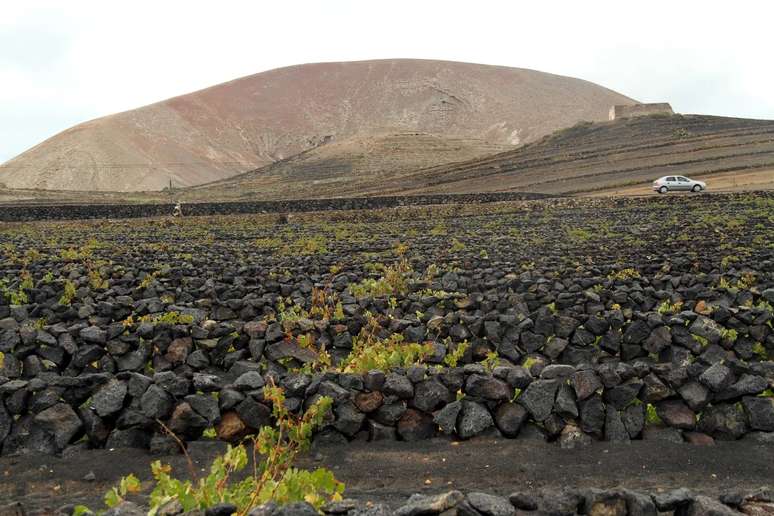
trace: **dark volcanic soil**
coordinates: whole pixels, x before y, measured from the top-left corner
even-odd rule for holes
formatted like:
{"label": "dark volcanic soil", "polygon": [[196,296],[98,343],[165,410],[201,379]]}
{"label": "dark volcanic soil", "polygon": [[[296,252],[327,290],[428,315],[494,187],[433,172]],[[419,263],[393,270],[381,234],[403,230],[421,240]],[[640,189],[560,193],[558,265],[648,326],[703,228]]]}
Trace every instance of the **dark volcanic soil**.
{"label": "dark volcanic soil", "polygon": [[[454,489],[465,491],[477,490],[505,495],[518,490],[567,487],[628,488],[649,491],[679,487],[687,487],[710,495],[736,488],[748,490],[763,486],[774,486],[774,451],[770,447],[743,442],[719,442],[714,448],[655,441],[636,441],[628,445],[599,442],[580,450],[564,450],[554,445],[529,440],[477,439],[460,442],[439,439],[419,442],[351,443],[346,446],[326,446],[312,452],[299,465],[310,467],[328,466],[347,487],[345,493],[348,497],[386,503],[395,508],[415,492],[434,493]],[[95,509],[100,507],[104,493],[124,475],[134,472],[149,488],[149,463],[158,458],[137,450],[90,450],[65,459],[48,456],[2,457],[0,463],[3,481],[0,485],[0,502],[22,501],[28,510],[42,514],[68,503],[84,503]],[[198,467],[204,467],[221,447],[217,442],[192,444],[192,457]],[[183,456],[161,457],[182,474],[187,472]],[[97,480],[83,480],[92,471]]]}
{"label": "dark volcanic soil", "polygon": [[[300,462],[302,467],[328,466],[348,487],[347,496],[399,506],[411,493],[457,490],[503,493],[565,487],[630,488],[645,491],[682,487],[715,495],[730,489],[752,490],[774,481],[774,196],[764,193],[620,199],[572,199],[301,214],[73,222],[0,224],[0,443],[0,505],[17,500],[38,515],[75,501],[99,509],[104,492],[128,472],[140,476],[149,491],[150,449],[170,451],[158,421],[187,440],[196,468],[204,470],[223,445],[199,437],[214,434],[228,441],[272,423],[263,385],[272,382],[286,389],[288,403],[300,410],[318,396],[330,396],[335,412],[318,439],[327,443],[352,441],[346,446],[321,445]],[[400,343],[428,343],[433,349],[417,363]],[[655,435],[715,444],[703,447],[652,440]],[[180,477],[188,474],[183,456],[167,457]],[[443,432],[468,441],[432,439]],[[533,439],[544,432],[547,439],[573,450]]]}

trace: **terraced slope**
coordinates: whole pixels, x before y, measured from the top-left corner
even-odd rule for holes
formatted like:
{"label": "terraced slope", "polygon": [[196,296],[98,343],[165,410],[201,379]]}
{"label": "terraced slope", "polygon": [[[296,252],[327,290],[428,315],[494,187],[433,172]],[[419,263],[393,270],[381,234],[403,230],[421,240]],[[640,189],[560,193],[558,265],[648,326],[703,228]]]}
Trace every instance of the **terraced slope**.
{"label": "terraced slope", "polygon": [[228,199],[283,199],[343,196],[357,196],[367,191],[372,191],[375,184],[399,184],[402,176],[417,169],[434,166],[440,162],[447,163],[462,161],[493,154],[513,147],[509,145],[492,143],[479,139],[441,137],[436,135],[415,133],[402,133],[373,136],[358,136],[312,149],[260,169],[223,180],[188,189],[177,197],[185,200]]}
{"label": "terraced slope", "polygon": [[773,187],[774,178],[766,179],[765,175],[774,175],[774,121],[731,118],[699,115],[674,115],[645,117],[598,123],[582,123],[520,148],[480,159],[423,169],[402,177],[395,190],[386,184],[374,185],[374,189],[384,193],[399,191],[403,193],[507,191],[511,190],[550,193],[571,193],[601,191],[636,185],[647,186],[653,179],[669,174],[679,174],[710,179],[710,189],[713,177],[723,177],[723,186],[732,185],[734,174],[745,178],[753,188]]}
{"label": "terraced slope", "polygon": [[[581,120],[606,120],[610,105],[633,103],[632,99],[587,81],[523,69],[439,61],[394,59],[375,61],[309,64],[268,71],[147,106],[83,123],[50,138],[0,167],[0,182],[11,188],[112,191],[162,190],[172,180],[175,186],[189,186],[214,181],[274,163],[329,141],[342,141],[351,137],[408,132],[426,133],[447,138],[479,139],[494,144],[516,145],[531,141]],[[440,163],[445,162],[432,146],[426,151]]]}

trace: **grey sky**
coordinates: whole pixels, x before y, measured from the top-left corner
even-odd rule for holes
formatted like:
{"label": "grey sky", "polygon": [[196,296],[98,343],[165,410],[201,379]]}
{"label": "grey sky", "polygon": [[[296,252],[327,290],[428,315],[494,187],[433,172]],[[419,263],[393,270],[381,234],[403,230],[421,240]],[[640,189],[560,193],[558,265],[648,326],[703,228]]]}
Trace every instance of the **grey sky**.
{"label": "grey sky", "polygon": [[434,1],[422,0],[378,2],[360,0],[207,2],[185,1],[27,1],[6,1],[0,7],[0,163],[74,124],[277,67],[310,62],[404,57],[453,60],[528,68],[587,79],[642,101],[669,101],[678,112],[774,119],[774,40],[771,35],[774,3],[766,1],[565,1]]}

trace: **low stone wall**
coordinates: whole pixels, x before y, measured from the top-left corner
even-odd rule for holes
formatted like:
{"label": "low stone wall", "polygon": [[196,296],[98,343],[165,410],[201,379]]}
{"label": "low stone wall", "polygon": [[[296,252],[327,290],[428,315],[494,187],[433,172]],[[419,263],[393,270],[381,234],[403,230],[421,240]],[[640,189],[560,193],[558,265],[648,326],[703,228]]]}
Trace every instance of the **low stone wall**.
{"label": "low stone wall", "polygon": [[[326,199],[203,203],[183,204],[184,215],[191,216],[262,213],[277,213],[346,210],[376,209],[409,206],[458,203],[469,204],[545,198],[550,196],[543,194],[515,192],[494,193],[373,197]],[[49,205],[12,205],[0,206],[0,221],[65,220],[170,216],[175,204],[51,204]]]}
{"label": "low stone wall", "polygon": [[[5,354],[0,379],[0,440],[3,455],[28,451],[59,453],[69,446],[150,448],[156,451],[174,452],[177,443],[163,433],[158,420],[184,439],[199,439],[205,429],[214,427],[222,440],[235,441],[271,422],[271,408],[264,400],[262,388],[270,381],[285,388],[288,408],[300,411],[320,396],[330,396],[335,404],[328,426],[315,438],[342,443],[354,438],[420,440],[443,434],[463,439],[482,434],[512,438],[527,435],[556,441],[564,448],[580,447],[594,440],[620,441],[653,438],[702,443],[747,438],[774,444],[774,400],[769,389],[774,380],[774,361],[760,361],[739,342],[724,340],[716,322],[708,317],[670,321],[671,329],[653,316],[627,322],[595,318],[579,328],[573,319],[561,316],[538,320],[536,324],[551,325],[553,337],[548,340],[527,330],[521,335],[525,347],[541,344],[548,359],[517,365],[508,363],[488,369],[478,362],[447,368],[443,360],[453,349],[434,341],[434,353],[424,364],[390,371],[304,373],[302,366],[315,360],[315,353],[284,337],[285,332],[279,323],[247,322],[235,330],[227,324],[179,325],[143,323],[136,335],[126,336],[121,322],[101,327],[87,323],[53,325],[44,330],[15,324],[18,308],[2,308],[0,315],[0,351]],[[319,342],[330,341],[334,357],[346,355],[352,343],[345,324],[317,328]],[[518,321],[485,322],[485,333],[495,339]],[[627,356],[634,350],[646,349],[667,359],[661,362]],[[604,349],[621,359],[597,363],[593,357]],[[499,354],[507,359],[516,350],[498,343]],[[417,328],[409,327],[402,332],[409,341],[418,337]],[[183,308],[199,321],[203,314]]]}

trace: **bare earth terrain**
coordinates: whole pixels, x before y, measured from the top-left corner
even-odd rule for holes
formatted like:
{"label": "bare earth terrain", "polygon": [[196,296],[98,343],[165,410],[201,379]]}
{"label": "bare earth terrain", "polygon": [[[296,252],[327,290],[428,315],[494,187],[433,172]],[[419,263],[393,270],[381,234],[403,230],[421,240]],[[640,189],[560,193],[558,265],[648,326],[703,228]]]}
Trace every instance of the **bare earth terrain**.
{"label": "bare earth terrain", "polygon": [[[774,450],[769,446],[746,443],[720,443],[712,448],[657,441],[642,441],[629,444],[601,443],[579,450],[564,450],[542,442],[479,438],[459,443],[442,439],[418,442],[372,443],[362,442],[318,447],[299,464],[309,468],[328,467],[347,485],[347,497],[398,506],[414,493],[440,493],[451,489],[481,491],[508,496],[512,492],[566,487],[625,488],[655,492],[681,486],[707,494],[766,486],[773,487],[771,463],[774,459]],[[186,461],[181,455],[158,457],[142,452],[119,450],[91,450],[65,459],[47,456],[0,457],[0,504],[21,501],[32,514],[46,514],[67,503],[80,503],[99,508],[104,493],[126,474],[135,473],[148,489],[151,485],[148,463],[159,459],[172,465],[179,476],[188,477]],[[191,455],[197,467],[206,467],[224,446],[207,442],[193,445]],[[96,480],[84,479],[92,472]]]}
{"label": "bare earth terrain", "polygon": [[623,187],[649,187],[654,179],[670,174],[707,177],[710,188],[714,188],[711,177],[718,173],[731,180],[738,174],[756,173],[759,179],[737,181],[739,189],[755,189],[771,182],[771,170],[774,166],[774,121],[739,119],[698,115],[675,115],[671,116],[648,116],[607,122],[582,124],[556,133],[538,142],[510,151],[479,159],[416,171],[409,177],[403,177],[399,187],[405,193],[484,191],[526,191],[560,194],[582,194],[600,191],[619,191]]}
{"label": "bare earth terrain", "polygon": [[[327,143],[346,140],[351,137],[410,132],[434,135],[441,138],[482,140],[486,145],[517,145],[534,140],[582,120],[605,120],[612,104],[632,104],[634,100],[587,81],[523,69],[440,61],[398,59],[390,60],[298,65],[256,74],[134,110],[86,122],[54,136],[0,167],[0,182],[11,188],[114,191],[160,190],[172,182],[178,188],[218,180],[270,164]],[[438,153],[433,145],[426,149],[436,164],[460,159],[461,155]]]}
{"label": "bare earth terrain", "polygon": [[[694,179],[705,181],[713,192],[724,192],[774,189],[774,169],[764,169],[749,171],[739,171],[709,174],[697,174],[690,176]],[[649,184],[627,186],[599,190],[589,195],[595,196],[643,195],[654,193]]]}
{"label": "bare earth terrain", "polygon": [[411,133],[371,136],[359,136],[317,147],[260,169],[216,182],[189,188],[179,193],[180,198],[193,201],[213,198],[241,200],[248,199],[296,199],[338,196],[357,196],[384,188],[386,184],[395,185],[400,183],[403,176],[416,170],[434,166],[440,162],[449,163],[479,158],[513,148],[511,145],[489,143],[485,140],[468,138],[446,138],[427,134]]}

